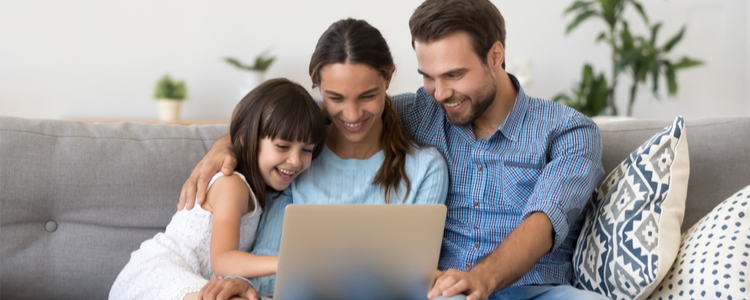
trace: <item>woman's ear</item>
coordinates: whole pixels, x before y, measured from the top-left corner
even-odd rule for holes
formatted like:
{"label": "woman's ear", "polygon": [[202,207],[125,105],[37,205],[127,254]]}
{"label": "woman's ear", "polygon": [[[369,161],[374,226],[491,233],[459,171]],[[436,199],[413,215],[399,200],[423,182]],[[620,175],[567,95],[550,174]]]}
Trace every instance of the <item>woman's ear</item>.
{"label": "woman's ear", "polygon": [[388,89],[391,81],[395,72],[396,68],[394,65],[389,72],[385,79],[386,82],[385,83],[386,87],[385,85],[386,90]]}

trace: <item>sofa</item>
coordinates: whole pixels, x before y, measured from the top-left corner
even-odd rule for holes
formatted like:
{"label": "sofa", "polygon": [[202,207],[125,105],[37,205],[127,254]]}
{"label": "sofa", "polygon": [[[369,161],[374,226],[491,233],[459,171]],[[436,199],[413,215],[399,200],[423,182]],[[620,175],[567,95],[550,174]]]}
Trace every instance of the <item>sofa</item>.
{"label": "sofa", "polygon": [[[130,253],[138,248],[141,242],[164,230],[175,211],[181,187],[193,168],[216,139],[229,131],[227,125],[195,125],[191,126],[129,123],[97,124],[59,120],[37,120],[0,116],[0,299],[104,299],[119,272],[129,259]],[[685,120],[690,150],[690,171],[683,231],[695,223],[733,192],[750,183],[750,117]],[[600,124],[603,143],[603,164],[608,173],[646,139],[670,123],[669,121],[630,120]]]}

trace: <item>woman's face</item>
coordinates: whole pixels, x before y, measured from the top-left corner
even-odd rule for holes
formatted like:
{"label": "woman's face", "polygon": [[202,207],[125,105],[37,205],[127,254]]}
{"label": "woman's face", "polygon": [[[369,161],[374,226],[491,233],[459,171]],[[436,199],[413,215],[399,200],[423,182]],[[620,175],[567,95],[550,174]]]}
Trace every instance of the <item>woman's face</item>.
{"label": "woman's face", "polygon": [[324,66],[320,71],[320,91],[322,95],[326,110],[341,137],[354,144],[364,141],[378,140],[382,129],[382,116],[385,104],[386,94],[390,79],[386,79],[380,73],[370,66],[363,64],[337,63]]}

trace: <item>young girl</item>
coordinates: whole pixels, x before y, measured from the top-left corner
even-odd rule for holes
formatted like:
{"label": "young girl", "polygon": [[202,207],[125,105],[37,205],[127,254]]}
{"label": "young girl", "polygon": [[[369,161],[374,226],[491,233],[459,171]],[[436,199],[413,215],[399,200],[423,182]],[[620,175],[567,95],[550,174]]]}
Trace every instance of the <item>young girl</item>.
{"label": "young girl", "polygon": [[164,233],[159,233],[153,238],[142,243],[140,249],[132,253],[130,260],[118,276],[110,292],[110,299],[197,299],[197,292],[214,276],[238,275],[248,277],[258,277],[276,273],[277,258],[250,254],[243,251],[249,249],[253,243],[261,212],[265,206],[266,190],[280,191],[286,189],[295,177],[308,168],[313,158],[320,153],[325,136],[324,119],[318,106],[304,88],[285,79],[274,79],[265,82],[245,96],[234,110],[230,126],[231,143],[238,162],[236,172],[230,176],[224,176],[220,173],[215,174],[209,183],[206,201],[192,210],[181,210],[176,213]]}

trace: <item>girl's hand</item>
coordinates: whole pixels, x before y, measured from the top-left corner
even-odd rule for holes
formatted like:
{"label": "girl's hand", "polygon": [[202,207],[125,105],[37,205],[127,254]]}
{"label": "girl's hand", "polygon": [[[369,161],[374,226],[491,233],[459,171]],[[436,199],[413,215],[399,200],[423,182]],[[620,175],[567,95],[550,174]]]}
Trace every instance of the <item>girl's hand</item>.
{"label": "girl's hand", "polygon": [[222,279],[216,278],[212,278],[201,290],[198,296],[198,300],[220,300],[235,299],[235,297],[239,297],[251,300],[258,300],[260,299],[255,290],[247,281],[239,278]]}
{"label": "girl's hand", "polygon": [[177,211],[184,209],[182,208],[192,209],[195,204],[201,205],[205,199],[209,180],[213,177],[213,175],[220,171],[226,176],[231,175],[236,167],[237,162],[232,150],[231,141],[228,133],[215,141],[213,145],[209,151],[193,170],[190,176],[183,186],[181,191]]}

